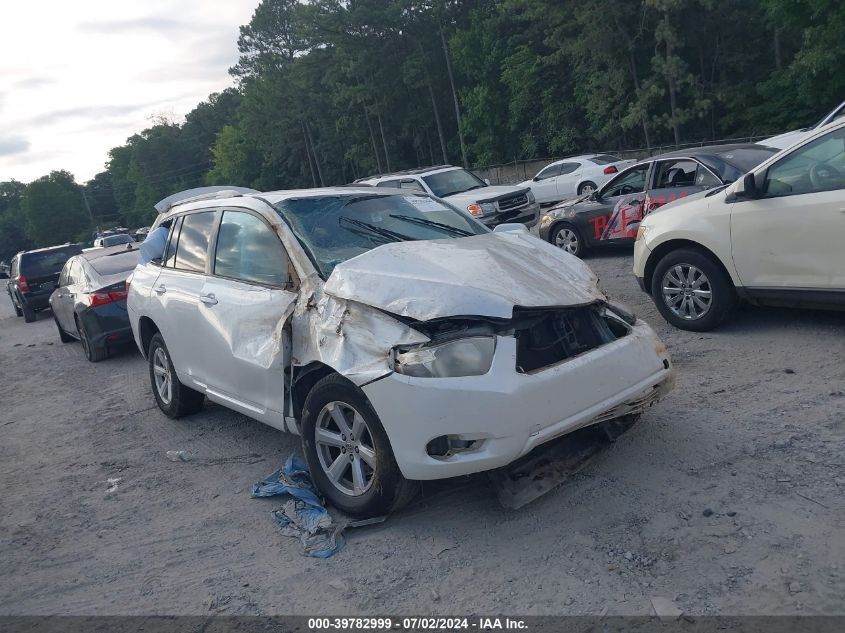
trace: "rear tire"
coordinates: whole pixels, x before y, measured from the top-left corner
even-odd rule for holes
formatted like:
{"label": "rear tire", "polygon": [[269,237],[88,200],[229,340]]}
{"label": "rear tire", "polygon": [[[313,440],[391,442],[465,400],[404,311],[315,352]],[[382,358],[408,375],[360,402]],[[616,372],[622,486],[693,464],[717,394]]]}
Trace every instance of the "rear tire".
{"label": "rear tire", "polygon": [[591,193],[597,189],[597,185],[591,181],[587,181],[579,185],[577,192],[579,196],[587,193]]}
{"label": "rear tire", "polygon": [[76,323],[78,335],[80,341],[85,355],[88,361],[93,363],[100,362],[108,356],[108,349],[97,347],[92,344],[85,328],[77,318]]}
{"label": "rear tire", "polygon": [[699,332],[711,330],[723,323],[737,305],[737,295],[731,280],[722,268],[711,257],[696,249],[682,248],[671,252],[664,256],[656,266],[651,282],[652,297],[661,315],[671,324],[680,329]]}
{"label": "rear tire", "polygon": [[57,319],[54,314],[54,319],[56,326],[58,330],[60,341],[63,343],[68,343],[74,341],[75,339],[64,331],[61,327]]}
{"label": "rear tire", "polygon": [[36,315],[35,311],[24,303],[22,303],[21,306],[22,314],[26,323],[31,323],[36,321]]}
{"label": "rear tire", "polygon": [[152,338],[148,349],[149,373],[153,394],[159,407],[164,414],[173,419],[196,413],[202,408],[205,396],[201,393],[186,386],[180,382],[174,368],[168,351],[162,336],[157,332]]}
{"label": "rear tire", "polygon": [[[361,390],[340,375],[332,374],[322,379],[312,388],[305,401],[302,417],[302,436],[303,450],[314,482],[330,503],[342,511],[356,517],[368,517],[388,514],[408,503],[418,491],[418,483],[405,480],[396,462],[388,437],[375,411]],[[355,489],[355,470],[359,468],[359,482],[364,484],[363,491]],[[365,450],[370,457],[364,458]]]}

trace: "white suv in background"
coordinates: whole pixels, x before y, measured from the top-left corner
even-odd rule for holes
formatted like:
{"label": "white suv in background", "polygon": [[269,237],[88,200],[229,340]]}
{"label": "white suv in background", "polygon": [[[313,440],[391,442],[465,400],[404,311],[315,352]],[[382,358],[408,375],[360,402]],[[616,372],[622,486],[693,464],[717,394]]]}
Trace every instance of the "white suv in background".
{"label": "white suv in background", "polygon": [[819,130],[796,145],[779,152],[734,183],[667,204],[647,216],[640,225],[635,245],[634,272],[642,288],[650,294],[660,312],[670,323],[685,330],[702,331],[718,326],[730,313],[739,298],[754,304],[845,309],[845,121],[839,121]]}
{"label": "white suv in background", "polygon": [[587,155],[570,157],[553,162],[546,166],[531,179],[520,183],[520,186],[529,187],[540,204],[552,203],[592,193],[610,180],[614,175],[635,164],[637,160],[624,160],[610,154],[589,154]]}
{"label": "white suv in background", "polygon": [[415,169],[360,179],[355,182],[386,188],[395,188],[423,192],[443,199],[474,217],[490,228],[502,223],[520,223],[530,228],[536,224],[539,218],[539,205],[530,189],[526,187],[505,185],[493,186],[463,168],[447,165],[434,167]]}
{"label": "white suv in background", "polygon": [[611,302],[598,290],[595,276],[582,261],[512,225],[493,231],[428,194],[370,187],[341,187],[266,193],[211,192],[174,205],[162,203],[147,246],[162,240],[157,252],[133,271],[127,304],[133,334],[148,363],[153,394],[160,409],[172,418],[198,411],[205,397],[267,424],[300,435],[313,482],[336,507],[355,515],[383,514],[400,504],[415,490],[412,481],[453,477],[502,467],[553,439],[594,423],[625,427],[674,386],[674,372],[666,348],[647,325]]}

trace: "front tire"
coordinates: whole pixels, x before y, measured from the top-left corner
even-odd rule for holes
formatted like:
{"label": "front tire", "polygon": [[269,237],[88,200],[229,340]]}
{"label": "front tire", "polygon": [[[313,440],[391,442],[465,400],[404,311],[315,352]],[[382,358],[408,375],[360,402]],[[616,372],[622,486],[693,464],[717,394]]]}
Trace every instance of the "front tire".
{"label": "front tire", "polygon": [[334,374],[321,379],[309,393],[304,405],[302,417],[302,434],[303,450],[314,482],[327,499],[338,509],[355,517],[369,517],[387,514],[408,502],[416,491],[416,484],[405,479],[399,470],[387,435],[375,411],[360,389],[341,376]]}
{"label": "front tire", "polygon": [[60,341],[63,343],[68,343],[74,341],[75,339],[64,331],[61,327],[54,313],[54,319],[56,326],[58,330]]}
{"label": "front tire", "polygon": [[569,253],[580,258],[586,253],[586,246],[581,233],[574,225],[567,222],[562,222],[555,225],[550,235],[550,242]]}
{"label": "front tire", "polygon": [[179,380],[162,336],[157,332],[152,338],[148,350],[149,373],[153,393],[159,407],[164,414],[173,419],[196,413],[202,408],[205,395],[182,384]]}
{"label": "front tire", "polygon": [[21,309],[17,304],[12,296],[10,294],[10,299],[12,302],[15,313],[17,317],[19,317],[23,316],[23,313]]}
{"label": "front tire", "polygon": [[711,330],[721,324],[730,315],[737,303],[737,294],[730,279],[722,268],[707,255],[695,249],[679,249],[664,256],[656,266],[652,279],[652,297],[662,316],[671,324],[680,329],[699,332]]}

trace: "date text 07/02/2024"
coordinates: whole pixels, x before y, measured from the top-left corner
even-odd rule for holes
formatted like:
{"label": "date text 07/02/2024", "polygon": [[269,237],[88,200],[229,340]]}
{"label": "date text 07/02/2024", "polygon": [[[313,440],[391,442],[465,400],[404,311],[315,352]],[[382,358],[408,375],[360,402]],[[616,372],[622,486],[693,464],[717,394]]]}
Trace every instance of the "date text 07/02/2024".
{"label": "date text 07/02/2024", "polygon": [[482,631],[505,630],[527,630],[527,626],[523,619],[496,617],[479,617],[471,619],[464,617],[404,617],[400,618],[378,617],[322,617],[308,619],[308,626],[311,630],[388,631],[394,630],[407,632],[425,631],[475,630]]}

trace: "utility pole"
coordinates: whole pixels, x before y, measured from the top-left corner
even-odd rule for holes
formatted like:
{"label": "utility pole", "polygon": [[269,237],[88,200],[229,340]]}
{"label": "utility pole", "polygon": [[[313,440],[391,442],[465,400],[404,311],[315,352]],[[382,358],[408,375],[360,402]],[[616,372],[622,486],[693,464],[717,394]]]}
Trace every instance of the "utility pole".
{"label": "utility pole", "polygon": [[461,114],[460,107],[456,91],[449,51],[444,32],[442,22],[439,24],[440,30],[440,36],[443,50],[445,57],[448,75],[452,93],[457,122],[457,126],[464,168],[468,169],[469,167],[467,159],[466,150],[462,128]]}
{"label": "utility pole", "polygon": [[79,186],[83,201],[89,217],[90,222],[92,227],[94,227],[94,220],[92,212],[86,195],[84,186],[80,184]]}

